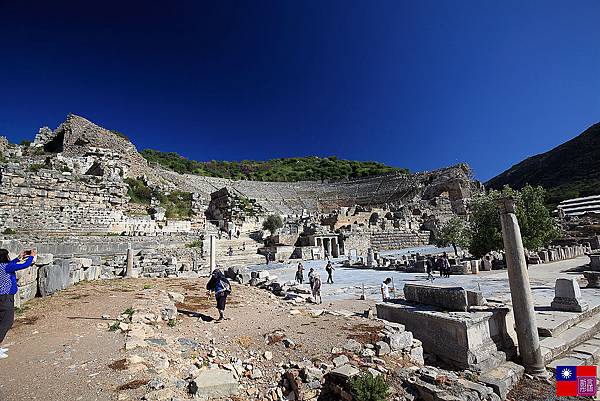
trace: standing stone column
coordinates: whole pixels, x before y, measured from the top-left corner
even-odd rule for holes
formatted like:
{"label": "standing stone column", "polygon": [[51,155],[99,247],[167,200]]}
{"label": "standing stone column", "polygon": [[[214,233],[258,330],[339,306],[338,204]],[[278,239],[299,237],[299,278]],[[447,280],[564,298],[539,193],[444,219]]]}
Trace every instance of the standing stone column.
{"label": "standing stone column", "polygon": [[134,276],[133,265],[133,250],[130,242],[128,245],[127,253],[126,266],[126,271],[125,276],[128,277],[132,277]]}
{"label": "standing stone column", "polygon": [[216,238],[214,235],[210,235],[210,253],[209,257],[210,265],[210,270],[211,272],[215,270],[216,268]]}
{"label": "standing stone column", "polygon": [[520,229],[515,212],[515,203],[513,199],[503,198],[499,202],[502,230],[511,296],[517,334],[519,351],[524,365],[527,372],[533,375],[545,375],[546,373],[541,352],[532,296]]}

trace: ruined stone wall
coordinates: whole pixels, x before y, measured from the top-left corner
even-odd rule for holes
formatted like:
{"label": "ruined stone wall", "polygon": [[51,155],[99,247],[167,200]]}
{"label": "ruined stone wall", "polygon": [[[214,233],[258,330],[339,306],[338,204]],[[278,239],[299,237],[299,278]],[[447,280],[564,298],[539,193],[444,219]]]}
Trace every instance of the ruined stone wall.
{"label": "ruined stone wall", "polygon": [[126,201],[126,187],[115,182],[107,183],[92,177],[81,177],[77,179],[53,170],[41,169],[35,172],[25,170],[18,165],[10,164],[0,170],[0,218],[3,228],[11,228],[17,231],[34,231],[39,230],[61,232],[109,232],[112,223],[123,219],[122,207]]}
{"label": "ruined stone wall", "polygon": [[416,232],[407,232],[400,230],[384,230],[380,231],[373,231],[370,237],[371,247],[377,251],[401,249],[420,246],[429,244],[430,240],[430,232],[426,231]]}

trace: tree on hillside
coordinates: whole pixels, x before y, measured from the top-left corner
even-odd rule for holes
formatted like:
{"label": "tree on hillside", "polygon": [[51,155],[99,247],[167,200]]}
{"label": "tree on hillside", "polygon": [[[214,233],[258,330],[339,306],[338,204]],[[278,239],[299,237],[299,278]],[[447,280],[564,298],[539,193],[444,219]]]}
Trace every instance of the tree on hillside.
{"label": "tree on hillside", "polygon": [[501,197],[510,196],[516,200],[516,212],[525,248],[534,249],[544,246],[559,235],[559,230],[544,204],[545,190],[541,187],[534,187],[527,185],[519,191],[514,190],[507,186],[501,191],[492,190],[473,199],[470,205],[471,214],[470,219],[470,226],[471,242],[468,250],[475,256],[480,257],[493,250],[503,249],[503,244],[501,226],[498,208],[498,201]]}
{"label": "tree on hillside", "polygon": [[269,215],[265,221],[263,223],[263,229],[269,231],[273,236],[277,231],[277,230],[283,227],[283,222],[280,216],[278,215]]}
{"label": "tree on hillside", "polygon": [[435,238],[435,244],[440,247],[446,247],[452,245],[455,254],[458,258],[457,247],[466,248],[470,245],[470,231],[466,222],[460,218],[455,216],[441,226],[441,227]]}

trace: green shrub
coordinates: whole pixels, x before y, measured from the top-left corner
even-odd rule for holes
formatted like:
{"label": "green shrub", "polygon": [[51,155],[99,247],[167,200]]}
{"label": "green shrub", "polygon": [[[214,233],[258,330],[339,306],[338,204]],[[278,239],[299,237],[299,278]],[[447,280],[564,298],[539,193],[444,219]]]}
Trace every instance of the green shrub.
{"label": "green shrub", "polygon": [[151,163],[155,163],[177,172],[207,176],[227,178],[239,180],[274,181],[293,182],[298,181],[337,180],[348,178],[357,178],[393,172],[401,172],[408,173],[409,170],[387,166],[381,163],[369,161],[357,161],[343,160],[333,156],[325,158],[314,157],[284,158],[261,161],[246,160],[229,162],[225,161],[216,161],[200,162],[187,159],[174,152],[163,152],[146,149],[140,153]]}
{"label": "green shrub", "polygon": [[8,235],[12,235],[17,233],[16,232],[14,229],[10,228],[3,229],[2,234]]}
{"label": "green shrub", "polygon": [[389,386],[381,375],[375,377],[369,372],[364,372],[349,380],[350,385],[353,393],[357,401],[388,401]]}
{"label": "green shrub", "polygon": [[187,244],[186,245],[187,248],[202,248],[203,246],[203,244],[201,240],[195,240]]}
{"label": "green shrub", "polygon": [[176,326],[176,319],[170,319],[167,324],[168,327],[172,328]]}
{"label": "green shrub", "polygon": [[34,163],[29,166],[28,171],[33,172],[37,172],[46,167],[47,166],[43,163]]}
{"label": "green shrub", "polygon": [[149,205],[152,199],[153,192],[152,189],[148,187],[145,181],[139,178],[126,178],[124,181],[128,186],[127,194],[130,198],[131,202],[136,203]]}

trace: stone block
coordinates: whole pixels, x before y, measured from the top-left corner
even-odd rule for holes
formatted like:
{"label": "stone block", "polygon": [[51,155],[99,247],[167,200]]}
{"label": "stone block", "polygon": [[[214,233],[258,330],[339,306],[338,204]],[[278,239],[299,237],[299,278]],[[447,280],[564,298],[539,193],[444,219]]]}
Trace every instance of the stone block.
{"label": "stone block", "polygon": [[212,398],[227,397],[238,393],[239,385],[232,372],[226,370],[216,369],[206,369],[199,372],[198,376],[190,384],[189,389],[191,394],[200,397],[208,397]]}
{"label": "stone block", "polygon": [[32,299],[35,297],[38,291],[38,286],[37,281],[34,281],[34,282],[22,285],[23,284],[19,284],[18,293],[21,302],[23,303]]}
{"label": "stone block", "polygon": [[52,264],[54,260],[54,258],[53,254],[47,253],[43,253],[45,254],[38,254],[37,257],[35,264],[39,266],[45,265]]}
{"label": "stone block", "polygon": [[389,345],[392,352],[399,351],[411,347],[413,339],[413,334],[409,331],[405,331],[403,332],[390,334],[386,336],[385,340]]}
{"label": "stone block", "polygon": [[555,297],[551,304],[551,307],[556,310],[576,312],[585,312],[589,307],[588,303],[583,300],[581,295],[581,291],[576,279],[560,278],[556,280],[555,289]]}
{"label": "stone block", "polygon": [[436,306],[451,311],[467,311],[468,307],[467,294],[464,288],[460,287],[446,287],[412,284],[409,283],[404,285],[404,294],[407,301],[415,302],[420,304]]}
{"label": "stone block", "polygon": [[348,364],[344,364],[331,371],[330,374],[340,377],[344,379],[348,379],[360,373],[360,370]]}
{"label": "stone block", "polygon": [[497,395],[503,400],[505,400],[509,391],[511,390],[513,386],[517,384],[524,374],[524,367],[512,362],[506,362],[494,369],[486,372],[479,376],[479,381],[492,388]]}
{"label": "stone block", "polygon": [[16,272],[16,276],[19,286],[30,284],[37,281],[39,266],[37,265],[33,265],[25,269]]}
{"label": "stone block", "polygon": [[39,291],[42,296],[47,296],[64,289],[69,286],[70,275],[69,266],[68,264],[53,264],[40,267],[38,275],[38,285]]}

